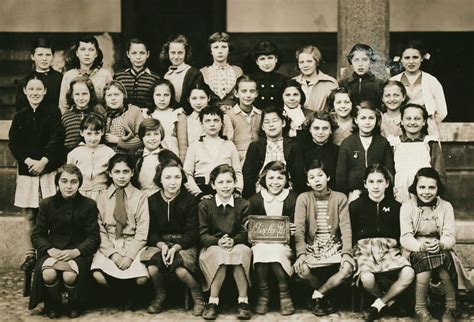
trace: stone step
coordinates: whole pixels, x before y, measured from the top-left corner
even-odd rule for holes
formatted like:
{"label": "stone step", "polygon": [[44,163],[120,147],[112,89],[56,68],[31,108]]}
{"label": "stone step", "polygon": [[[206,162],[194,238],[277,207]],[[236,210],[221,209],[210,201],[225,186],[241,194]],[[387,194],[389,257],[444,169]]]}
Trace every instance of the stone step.
{"label": "stone step", "polygon": [[[24,218],[20,215],[14,216],[0,216],[0,227],[2,227],[2,232],[0,235],[0,268],[17,268],[22,263],[27,243],[26,237],[24,234]],[[474,221],[456,221],[456,234],[457,244],[455,249],[465,268],[468,269],[474,269],[474,239],[472,233],[474,230]]]}

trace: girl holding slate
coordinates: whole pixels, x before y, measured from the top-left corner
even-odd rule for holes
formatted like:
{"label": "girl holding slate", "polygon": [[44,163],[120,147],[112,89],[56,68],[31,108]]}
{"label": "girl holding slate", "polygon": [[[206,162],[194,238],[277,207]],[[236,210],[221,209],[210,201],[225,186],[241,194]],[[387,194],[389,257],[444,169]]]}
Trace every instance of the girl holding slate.
{"label": "girl holding slate", "polygon": [[[269,295],[268,280],[268,270],[270,269],[274,272],[278,285],[280,293],[280,313],[283,315],[291,315],[295,311],[289,291],[287,279],[293,275],[293,268],[291,264],[293,253],[289,245],[268,243],[257,243],[252,246],[254,268],[257,276],[259,294],[255,311],[259,314],[264,314],[268,312]],[[293,222],[297,194],[289,189],[289,177],[284,163],[280,161],[272,161],[265,166],[260,177],[260,181],[261,191],[250,198],[250,215],[288,216]],[[295,226],[291,222],[290,227],[291,232],[293,235]]]}

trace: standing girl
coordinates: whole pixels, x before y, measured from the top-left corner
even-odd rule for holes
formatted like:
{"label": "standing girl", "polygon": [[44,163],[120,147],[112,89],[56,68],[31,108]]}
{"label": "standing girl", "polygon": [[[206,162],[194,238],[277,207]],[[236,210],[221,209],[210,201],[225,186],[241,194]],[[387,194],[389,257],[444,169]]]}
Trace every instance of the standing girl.
{"label": "standing girl", "polygon": [[352,99],[346,88],[342,87],[339,87],[331,91],[327,101],[327,109],[330,113],[337,124],[337,127],[334,131],[332,138],[333,143],[340,146],[343,140],[352,134],[354,128],[353,109],[354,105],[353,104]]}
{"label": "standing girl", "polygon": [[[365,320],[373,321],[382,317],[388,307],[394,303],[394,299],[406,289],[412,282],[414,278],[414,272],[408,260],[402,256],[399,243],[400,233],[400,204],[394,200],[393,196],[384,192],[390,187],[392,175],[381,164],[373,164],[368,167],[364,176],[364,186],[367,192],[363,194],[356,200],[350,203],[349,207],[353,240],[355,244],[354,254],[357,264],[357,270],[354,275],[357,284],[361,281],[363,288],[377,299],[364,313]],[[379,288],[378,279],[384,277],[388,279],[394,275],[398,278],[385,293]]]}
{"label": "standing girl", "polygon": [[80,134],[83,139],[82,143],[67,155],[67,163],[76,165],[82,173],[84,179],[79,190],[81,194],[96,201],[99,193],[107,188],[107,168],[109,160],[115,153],[113,149],[103,144],[103,137],[105,130],[105,124],[103,119],[99,116],[94,114],[90,114],[80,123]]}
{"label": "standing girl", "polygon": [[146,65],[148,59],[150,55],[147,45],[142,40],[134,38],[129,41],[126,53],[126,55],[130,62],[131,67],[118,72],[114,75],[114,78],[122,83],[126,89],[130,103],[144,109],[151,104],[149,93],[153,84],[159,79],[159,76],[152,72]]}
{"label": "standing girl", "polygon": [[44,300],[46,313],[50,319],[59,317],[59,307],[61,303],[61,291],[67,291],[69,317],[74,318],[80,316],[82,306],[87,300],[87,286],[90,275],[90,267],[93,254],[97,251],[100,242],[99,229],[97,222],[98,210],[94,201],[81,195],[78,190],[82,183],[82,173],[75,165],[68,164],[59,168],[55,178],[58,191],[54,196],[45,199],[41,202],[37,221],[31,237],[33,244],[38,251],[38,263],[36,267],[32,292],[30,299],[29,308],[31,309]]}
{"label": "standing girl", "polygon": [[18,165],[14,206],[24,209],[26,217],[25,228],[28,244],[25,262],[21,266],[21,270],[30,271],[35,267],[35,251],[30,242],[30,235],[33,228],[40,200],[56,194],[56,187],[54,182],[55,170],[63,163],[64,157],[62,152],[64,140],[61,127],[59,110],[55,107],[46,106],[43,100],[47,90],[43,80],[34,74],[27,77],[23,90],[28,102],[14,117],[9,132],[9,148]]}
{"label": "standing girl", "polygon": [[363,187],[363,179],[366,168],[371,164],[379,163],[386,167],[392,174],[394,171],[394,164],[392,151],[388,142],[385,138],[380,135],[380,112],[368,101],[363,101],[360,105],[356,107],[354,115],[354,121],[357,126],[356,132],[352,134],[343,141],[340,147],[337,165],[336,184],[337,190],[345,193],[349,195],[349,201],[357,199]]}
{"label": "standing girl", "polygon": [[217,165],[226,164],[232,166],[236,177],[236,191],[241,192],[243,188],[243,182],[241,166],[238,152],[234,144],[230,141],[222,137],[222,131],[224,116],[223,112],[216,105],[212,105],[201,110],[199,116],[205,135],[191,145],[188,150],[184,164],[184,170],[187,175],[187,189],[195,196],[200,197],[212,195],[213,191],[210,186],[210,173]]}
{"label": "standing girl", "polygon": [[400,81],[389,80],[384,83],[382,89],[381,98],[383,114],[382,113],[381,126],[381,133],[386,139],[390,136],[398,136],[402,134],[401,121],[401,107],[407,103],[408,99],[407,93],[405,87]]}
{"label": "standing girl", "polygon": [[213,64],[209,66],[204,67],[200,70],[203,75],[203,79],[210,87],[214,94],[219,97],[222,105],[229,107],[234,106],[237,102],[233,96],[233,92],[237,78],[244,73],[240,67],[228,64],[228,56],[231,49],[232,48],[229,34],[222,32],[216,32],[211,35],[208,40],[211,53],[213,60]]}
{"label": "standing girl", "polygon": [[106,115],[105,109],[100,105],[97,104],[97,99],[93,83],[87,76],[78,76],[71,81],[66,96],[68,103],[68,105],[72,107],[63,114],[61,120],[65,133],[65,140],[64,145],[67,151],[70,151],[76,147],[81,142],[80,125],[84,118],[86,116],[93,112],[103,117]]}
{"label": "standing girl", "polygon": [[59,98],[59,108],[63,114],[72,107],[67,103],[66,94],[69,87],[69,83],[77,76],[87,76],[92,80],[99,103],[103,103],[104,86],[113,78],[111,72],[102,67],[103,54],[95,37],[91,36],[83,36],[77,40],[71,51],[72,55],[70,64],[70,68],[63,76]]}
{"label": "standing girl", "polygon": [[427,167],[433,167],[438,173],[444,185],[445,182],[445,173],[444,162],[440,142],[434,137],[427,135],[427,125],[428,113],[424,107],[416,104],[409,103],[401,108],[401,123],[403,134],[396,137],[391,136],[388,139],[393,149],[395,168],[395,174],[394,191],[397,201],[404,202],[410,198],[408,187],[413,180],[415,174],[420,168]]}
{"label": "standing girl", "polygon": [[97,202],[99,213],[98,221],[100,230],[100,248],[93,258],[91,269],[93,276],[98,283],[103,286],[119,287],[123,289],[124,294],[128,294],[130,301],[138,296],[137,287],[134,283],[127,284],[118,282],[118,280],[126,280],[133,281],[138,285],[144,285],[148,278],[148,272],[146,266],[140,262],[140,253],[146,244],[149,226],[149,214],[147,196],[131,184],[131,179],[133,175],[133,161],[130,155],[117,154],[110,159],[108,166],[108,174],[112,182],[105,192],[99,195]]}
{"label": "standing girl", "polygon": [[[315,160],[310,163],[307,172],[307,183],[312,191],[305,192],[299,195],[296,202],[295,215],[295,223],[296,227],[295,238],[297,259],[294,265],[295,271],[302,280],[309,284],[314,291],[312,295],[313,303],[312,312],[317,316],[322,316],[330,314],[336,311],[327,297],[327,293],[341,284],[352,275],[355,265],[352,255],[352,237],[347,198],[344,194],[330,190],[327,185],[329,180],[324,164],[319,160]],[[320,276],[327,280],[321,284]]]}
{"label": "standing girl", "polygon": [[147,266],[155,292],[155,297],[148,307],[148,313],[160,313],[164,308],[163,303],[166,297],[166,283],[167,273],[174,273],[191,291],[194,303],[193,312],[194,316],[201,316],[204,309],[204,302],[200,283],[196,280],[200,270],[197,265],[198,245],[199,240],[198,227],[197,201],[184,187],[186,178],[179,161],[169,160],[158,165],[154,180],[160,190],[149,197],[150,225],[147,246],[141,257],[142,262]]}
{"label": "standing girl", "polygon": [[331,189],[335,189],[337,163],[339,147],[331,141],[331,136],[337,126],[328,112],[323,110],[321,111],[315,112],[309,117],[307,129],[302,131],[301,139],[299,142],[305,163],[305,168],[315,159],[321,160],[325,165],[326,171],[330,179],[329,186]]}
{"label": "standing girl", "polygon": [[424,59],[429,59],[430,56],[422,46],[421,42],[413,41],[407,44],[403,49],[401,53],[401,62],[405,71],[392,77],[391,80],[396,80],[403,83],[407,91],[410,102],[424,106],[429,114],[428,125],[428,134],[439,137],[438,125],[445,119],[448,113],[443,88],[437,78],[428,73],[422,71],[421,66]]}
{"label": "standing girl", "polygon": [[141,146],[141,142],[137,135],[139,125],[143,119],[141,111],[136,105],[128,104],[126,88],[118,81],[112,80],[105,86],[104,90],[107,118],[107,127],[105,137],[106,143],[113,148],[115,152],[123,154],[129,153],[133,153]]}
{"label": "standing girl", "polygon": [[282,86],[282,93],[283,109],[290,122],[290,129],[288,135],[290,137],[296,137],[303,127],[303,124],[307,118],[313,111],[304,107],[305,102],[306,98],[300,84],[294,79],[291,79],[284,82]]}
{"label": "standing girl", "polygon": [[292,189],[298,193],[304,191],[305,187],[303,178],[304,176],[304,162],[299,145],[291,139],[286,137],[287,129],[286,117],[283,114],[283,110],[274,106],[267,106],[262,112],[262,120],[260,137],[258,140],[251,143],[248,149],[243,167],[244,181],[244,189],[243,194],[244,198],[248,198],[256,193],[258,177],[261,171],[266,164],[272,161],[281,161],[285,163],[290,174]]}
{"label": "standing girl", "polygon": [[413,183],[410,187],[410,192],[415,195],[417,199],[410,199],[402,204],[400,212],[400,222],[401,234],[400,241],[403,248],[410,252],[409,259],[416,274],[415,312],[419,321],[430,321],[432,317],[427,308],[427,296],[432,273],[436,272],[443,287],[445,295],[445,309],[442,319],[444,321],[454,321],[456,316],[456,288],[469,288],[470,285],[459,259],[453,250],[456,242],[455,237],[455,221],[453,208],[451,204],[438,196],[443,193],[444,187],[436,170],[432,168],[422,168],[416,173]]}
{"label": "standing girl", "polygon": [[192,48],[187,38],[183,35],[171,35],[163,46],[160,55],[160,60],[168,67],[168,71],[165,73],[164,78],[170,81],[173,85],[175,92],[175,102],[177,106],[182,107],[188,116],[192,111],[187,99],[194,84],[202,80],[202,74],[198,69],[189,65],[192,55]]}
{"label": "standing girl", "polygon": [[175,95],[175,91],[171,82],[166,79],[156,81],[151,90],[153,103],[144,114],[145,117],[151,117],[160,121],[164,129],[165,133],[162,143],[163,147],[171,151],[180,157],[183,162],[186,155],[187,146],[186,129],[186,116],[182,108],[176,108]]}
{"label": "standing girl", "polygon": [[222,164],[211,170],[210,181],[212,188],[216,191],[216,195],[210,199],[203,200],[198,207],[200,240],[203,247],[199,256],[199,262],[201,270],[205,278],[204,291],[210,290],[209,301],[203,313],[203,319],[216,319],[218,312],[219,296],[220,290],[225,278],[228,266],[232,266],[233,274],[237,287],[239,296],[238,301],[238,319],[250,319],[250,313],[247,294],[250,281],[249,276],[251,261],[251,249],[245,245],[247,241],[247,234],[243,225],[244,221],[248,215],[249,203],[245,199],[234,198],[233,194],[236,183],[236,174],[232,167],[226,164]]}
{"label": "standing girl", "polygon": [[[280,294],[280,313],[283,315],[291,315],[295,311],[289,290],[288,282],[288,278],[293,275],[293,268],[291,262],[293,257],[293,253],[289,245],[268,243],[257,243],[252,246],[253,260],[254,268],[256,272],[258,283],[258,298],[255,312],[259,314],[264,314],[268,312],[268,308],[270,293],[268,285],[268,270],[271,269],[274,273],[276,277]],[[293,221],[297,194],[289,189],[289,177],[284,163],[280,161],[272,161],[265,166],[260,177],[260,185],[262,188],[260,192],[249,199],[250,207],[249,215],[289,216],[290,224],[290,230],[294,235],[294,226]]]}
{"label": "standing girl", "polygon": [[332,77],[322,72],[320,69],[322,62],[322,54],[316,46],[304,46],[306,47],[299,48],[296,53],[296,61],[298,69],[301,73],[297,76],[293,78],[299,83],[300,83],[303,91],[305,93],[306,99],[304,107],[314,111],[322,110],[325,106],[327,98],[331,90],[339,86],[338,85],[337,81]]}

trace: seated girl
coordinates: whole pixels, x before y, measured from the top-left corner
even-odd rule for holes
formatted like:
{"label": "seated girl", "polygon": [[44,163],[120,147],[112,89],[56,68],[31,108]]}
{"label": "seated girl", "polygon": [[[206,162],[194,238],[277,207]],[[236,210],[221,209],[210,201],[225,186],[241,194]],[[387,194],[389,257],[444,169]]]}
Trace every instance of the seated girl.
{"label": "seated girl", "polygon": [[[330,179],[327,174],[324,164],[319,160],[314,160],[309,165],[307,171],[307,184],[311,187],[311,191],[300,194],[297,199],[295,211],[295,223],[296,227],[295,238],[297,258],[294,267],[298,276],[314,290],[312,295],[313,303],[312,312],[317,316],[324,316],[335,312],[336,310],[327,297],[329,291],[334,289],[352,276],[355,265],[352,255],[352,237],[347,198],[344,194],[328,189],[328,183]],[[320,276],[328,279],[321,284]]]}
{"label": "seated girl", "polygon": [[236,173],[230,165],[222,164],[213,169],[210,174],[210,183],[216,192],[214,197],[201,201],[198,207],[200,240],[203,247],[199,256],[199,264],[204,277],[204,291],[210,290],[209,301],[203,313],[203,319],[215,319],[218,313],[219,295],[228,267],[231,267],[238,291],[238,319],[250,319],[250,314],[247,295],[250,282],[249,276],[251,261],[251,249],[246,245],[247,239],[247,234],[243,225],[249,211],[249,202],[240,198],[234,198],[233,194],[236,184]]}
{"label": "seated girl", "polygon": [[138,294],[136,285],[131,284],[144,285],[148,278],[148,272],[146,266],[140,262],[140,253],[146,244],[149,226],[149,216],[148,201],[146,195],[131,184],[134,165],[131,155],[116,154],[109,160],[108,173],[112,183],[98,198],[97,203],[99,214],[98,220],[100,229],[100,247],[93,259],[91,267],[94,279],[101,285],[109,286],[117,290],[123,291],[128,297],[130,304],[134,301]]}
{"label": "seated girl", "polygon": [[204,308],[204,303],[200,284],[196,278],[200,272],[197,265],[198,245],[198,229],[197,200],[183,187],[186,180],[180,161],[175,159],[170,159],[157,166],[156,174],[154,180],[160,190],[149,197],[150,225],[146,250],[141,254],[141,260],[147,267],[155,292],[155,296],[148,308],[148,313],[159,313],[163,311],[163,303],[166,297],[166,290],[165,286],[166,273],[174,273],[191,291],[194,303],[193,312],[194,316],[201,316]]}
{"label": "seated girl", "polygon": [[[257,314],[264,314],[268,312],[268,308],[270,293],[268,286],[268,269],[272,270],[276,277],[280,293],[280,313],[283,315],[292,315],[295,311],[291,297],[287,279],[293,275],[293,268],[291,262],[293,257],[293,253],[289,245],[269,243],[255,243],[252,248],[254,268],[256,272],[258,283],[258,298],[255,310]],[[282,216],[288,216],[290,221],[290,230],[294,235],[294,226],[293,221],[297,194],[289,189],[289,177],[284,163],[280,161],[272,161],[265,166],[260,177],[260,181],[261,191],[250,198],[250,215],[257,215]]]}
{"label": "seated girl", "polygon": [[64,290],[68,296],[68,317],[75,318],[81,314],[81,309],[88,296],[87,283],[90,277],[89,270],[93,255],[99,247],[100,239],[97,221],[98,210],[94,201],[81,195],[78,190],[82,183],[83,177],[79,169],[75,165],[68,164],[59,168],[54,180],[59,191],[53,196],[41,201],[35,227],[32,234],[32,242],[38,253],[38,259],[33,281],[33,287],[28,308],[32,309],[44,300],[46,313],[49,318],[58,318],[61,301],[61,294]]}
{"label": "seated girl", "polygon": [[[349,205],[353,239],[356,244],[354,254],[357,264],[357,270],[353,277],[361,282],[364,289],[377,299],[371,305],[364,313],[366,320],[372,321],[381,317],[394,302],[395,297],[401,294],[410,285],[414,278],[414,272],[408,260],[401,255],[399,242],[400,230],[399,210],[400,206],[388,189],[392,181],[392,177],[388,170],[379,164],[373,164],[368,167],[364,176],[364,186],[367,191]],[[379,286],[380,278],[392,278],[395,275],[397,279],[384,293]]]}

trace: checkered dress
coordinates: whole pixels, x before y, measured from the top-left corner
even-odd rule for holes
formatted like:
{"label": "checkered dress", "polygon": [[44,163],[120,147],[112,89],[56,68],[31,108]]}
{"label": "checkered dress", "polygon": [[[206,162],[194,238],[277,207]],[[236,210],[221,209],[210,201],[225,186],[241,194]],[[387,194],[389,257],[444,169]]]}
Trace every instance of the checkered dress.
{"label": "checkered dress", "polygon": [[457,275],[456,268],[454,264],[452,256],[450,251],[445,250],[435,254],[430,253],[426,251],[414,252],[410,252],[410,261],[416,274],[426,271],[430,271],[439,267],[444,267],[448,273],[456,289],[457,287]]}
{"label": "checkered dress", "polygon": [[[125,135],[124,124],[123,113],[119,116],[114,118],[110,118],[108,119],[108,123],[109,133],[114,135],[120,138],[124,136]],[[128,152],[117,145],[112,146],[112,147],[116,153],[126,154]]]}

